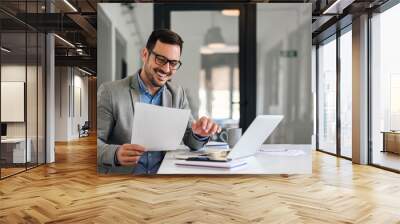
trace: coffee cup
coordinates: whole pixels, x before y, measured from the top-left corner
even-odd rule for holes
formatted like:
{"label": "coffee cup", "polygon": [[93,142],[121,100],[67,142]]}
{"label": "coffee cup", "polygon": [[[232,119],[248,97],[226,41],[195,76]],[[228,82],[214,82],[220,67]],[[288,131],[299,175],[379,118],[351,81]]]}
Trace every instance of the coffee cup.
{"label": "coffee cup", "polygon": [[242,134],[242,129],[240,128],[229,128],[225,131],[221,132],[220,136],[219,136],[222,141],[226,142],[229,146],[231,148],[235,147],[234,146],[239,140]]}

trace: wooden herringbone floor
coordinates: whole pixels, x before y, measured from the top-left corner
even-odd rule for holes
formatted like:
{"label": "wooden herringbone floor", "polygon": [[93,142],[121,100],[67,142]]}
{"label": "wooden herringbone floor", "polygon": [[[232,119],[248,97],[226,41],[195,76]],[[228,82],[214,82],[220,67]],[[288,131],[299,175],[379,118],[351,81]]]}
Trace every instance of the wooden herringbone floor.
{"label": "wooden herringbone floor", "polygon": [[40,167],[7,179],[0,181],[0,223],[172,223],[355,223],[400,223],[400,175],[372,167],[353,165],[348,161],[318,152],[314,153],[313,175],[217,176],[144,176],[140,177],[126,176],[97,176],[96,171],[96,142],[94,136],[66,144],[57,144],[56,163]]}

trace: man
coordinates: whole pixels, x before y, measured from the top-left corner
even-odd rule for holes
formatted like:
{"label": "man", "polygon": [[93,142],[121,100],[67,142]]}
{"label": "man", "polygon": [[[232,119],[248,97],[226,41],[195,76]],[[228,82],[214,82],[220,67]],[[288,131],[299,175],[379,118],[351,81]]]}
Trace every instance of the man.
{"label": "man", "polygon": [[[98,172],[104,172],[131,173],[139,174],[148,173],[156,173],[160,165],[165,154],[164,152],[147,152],[144,146],[134,144],[130,144],[131,139],[134,111],[134,102],[140,102],[169,107],[184,109],[189,109],[189,105],[185,91],[180,87],[175,86],[168,82],[181,66],[180,58],[182,50],[183,41],[179,35],[169,30],[163,29],[153,31],[148,40],[146,46],[141,52],[141,57],[143,64],[142,68],[135,74],[124,79],[106,83],[100,86],[98,90],[98,106],[97,110],[98,122],[98,138],[97,142],[98,148],[97,156],[98,162]],[[210,136],[221,131],[219,126],[209,118],[203,116],[195,122],[191,116],[182,142],[193,150],[197,150],[203,147],[208,141]],[[156,142],[158,136],[154,136]]]}

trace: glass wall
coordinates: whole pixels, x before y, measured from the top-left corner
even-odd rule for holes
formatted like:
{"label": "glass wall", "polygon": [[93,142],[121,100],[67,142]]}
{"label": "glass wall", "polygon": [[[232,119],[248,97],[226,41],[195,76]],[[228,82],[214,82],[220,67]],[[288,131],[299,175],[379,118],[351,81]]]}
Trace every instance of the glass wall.
{"label": "glass wall", "polygon": [[311,45],[312,33],[310,25],[311,23],[311,5],[305,4],[285,4],[257,4],[257,75],[257,114],[279,114],[284,115],[284,118],[272,135],[268,138],[267,143],[282,144],[311,144],[313,132],[313,106],[311,67]]}
{"label": "glass wall", "polygon": [[[1,103],[0,109],[1,113],[0,174],[0,178],[4,178],[11,175],[21,172],[45,162],[45,76],[44,72],[45,58],[45,35],[32,27],[7,14],[0,12],[0,39],[1,55],[0,59]],[[0,4],[1,8],[7,10],[14,9],[16,14],[20,16],[26,12],[33,13],[43,12],[43,1],[30,2],[26,5],[26,1],[13,2],[9,1],[5,1]]]}
{"label": "glass wall", "polygon": [[[205,10],[203,11],[171,11],[171,29],[180,34],[187,44],[183,46],[182,59],[183,65],[177,72],[173,81],[186,88],[192,113],[195,117],[208,116],[212,117],[223,127],[239,126],[240,108],[239,75],[238,61],[239,59],[239,13],[234,13],[228,14],[223,11],[217,10],[209,11]],[[239,10],[233,10],[233,12],[239,12]],[[192,24],[189,28],[186,24]]]}
{"label": "glass wall", "polygon": [[[29,148],[31,141],[27,145],[26,132],[26,108],[25,104],[26,94],[26,77],[27,73],[26,58],[26,33],[2,33],[1,36],[2,55],[1,60],[1,110],[2,137],[1,144],[1,158],[2,164],[1,169],[2,177],[10,175],[25,170],[25,163],[31,161],[31,152]],[[25,150],[28,146],[28,151]]]}
{"label": "glass wall", "polygon": [[341,134],[340,141],[341,142],[340,151],[342,156],[350,158],[352,157],[352,37],[351,26],[350,26],[344,30],[339,39],[340,43],[340,103],[340,136]]}
{"label": "glass wall", "polygon": [[400,170],[400,90],[400,64],[398,58],[398,52],[400,52],[400,32],[398,28],[398,23],[400,20],[400,4],[398,4],[382,13],[373,15],[371,22],[372,43],[371,56],[372,60],[371,85],[371,110],[370,112],[371,120],[372,154],[372,163],[378,165],[397,170]]}
{"label": "glass wall", "polygon": [[320,150],[336,154],[337,145],[336,138],[337,129],[336,118],[336,102],[337,90],[336,85],[337,81],[336,60],[336,36],[331,36],[326,42],[319,45],[318,52],[318,80],[318,120],[318,147]]}

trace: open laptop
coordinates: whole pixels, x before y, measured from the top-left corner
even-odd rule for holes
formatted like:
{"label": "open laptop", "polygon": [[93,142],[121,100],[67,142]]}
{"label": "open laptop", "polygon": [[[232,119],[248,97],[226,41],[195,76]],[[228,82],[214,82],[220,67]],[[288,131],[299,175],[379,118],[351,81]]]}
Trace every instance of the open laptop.
{"label": "open laptop", "polygon": [[189,157],[184,161],[176,163],[178,165],[196,165],[196,162],[228,162],[252,156],[259,150],[264,141],[268,138],[278,125],[284,117],[281,115],[259,115],[251,124],[246,131],[233,148],[229,151],[224,151],[214,152],[208,153],[193,157]]}

